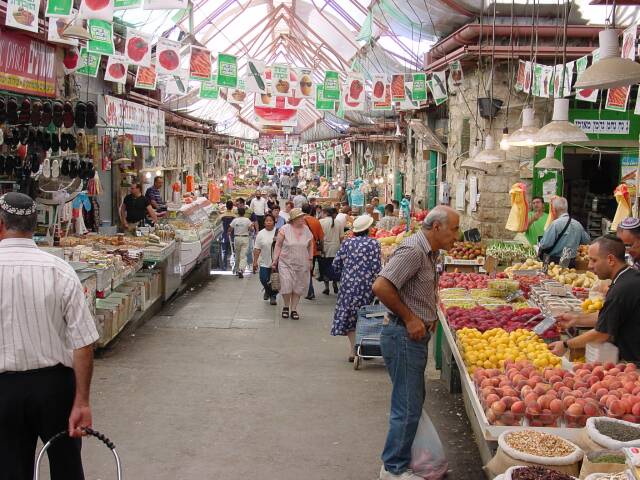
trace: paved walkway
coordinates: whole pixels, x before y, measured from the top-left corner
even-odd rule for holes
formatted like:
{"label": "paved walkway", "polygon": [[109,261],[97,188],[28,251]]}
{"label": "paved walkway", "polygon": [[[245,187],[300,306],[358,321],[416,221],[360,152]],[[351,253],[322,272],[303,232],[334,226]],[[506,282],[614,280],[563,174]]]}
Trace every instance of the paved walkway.
{"label": "paved walkway", "polygon": [[[223,275],[180,297],[134,333],[127,333],[96,360],[93,389],[94,426],[112,438],[121,454],[126,479],[144,480],[259,479],[268,480],[374,480],[380,469],[379,457],[387,427],[390,382],[384,368],[369,361],[363,370],[356,372],[346,361],[348,340],[329,336],[335,297],[320,296],[315,302],[302,301],[300,322],[279,319],[279,308],[262,301],[257,278],[250,276],[243,280]],[[438,381],[429,382],[428,403],[452,463],[449,479],[483,479],[476,450],[459,400],[449,396]],[[89,440],[83,448],[88,479],[113,479],[110,453]]]}

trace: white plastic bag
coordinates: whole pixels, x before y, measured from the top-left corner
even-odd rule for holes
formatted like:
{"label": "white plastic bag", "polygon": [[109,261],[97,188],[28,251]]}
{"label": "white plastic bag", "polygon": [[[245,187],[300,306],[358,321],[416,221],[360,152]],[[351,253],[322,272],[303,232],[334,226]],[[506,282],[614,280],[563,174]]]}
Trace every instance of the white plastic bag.
{"label": "white plastic bag", "polygon": [[448,462],[445,456],[443,447],[436,430],[427,412],[423,409],[414,441],[412,447],[412,455],[411,468],[415,474],[427,480],[440,480],[445,476],[448,468]]}
{"label": "white plastic bag", "polygon": [[622,420],[619,419],[598,417],[592,417],[587,419],[585,431],[589,439],[604,449],[615,450],[620,450],[626,447],[640,447],[640,440],[637,440],[625,442],[615,440],[603,434],[597,429],[595,425],[597,421],[611,422],[636,428],[640,427],[637,424]]}

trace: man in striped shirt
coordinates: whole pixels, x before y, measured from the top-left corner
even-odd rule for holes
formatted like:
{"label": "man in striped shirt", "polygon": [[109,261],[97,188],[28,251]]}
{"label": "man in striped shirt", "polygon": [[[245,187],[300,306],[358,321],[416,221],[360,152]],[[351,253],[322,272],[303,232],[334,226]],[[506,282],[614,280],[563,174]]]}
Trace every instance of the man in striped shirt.
{"label": "man in striped shirt", "polygon": [[409,237],[399,246],[374,283],[373,292],[389,310],[381,336],[381,349],[393,386],[392,391],[388,437],[382,454],[383,465],[379,476],[380,480],[400,479],[405,480],[418,480],[422,479],[410,471],[411,449],[420,419],[425,396],[425,384],[424,375],[427,359],[427,347],[430,336],[429,332],[437,323],[437,277],[436,262],[439,250],[449,250],[459,236],[459,214],[447,206],[439,206],[430,211],[424,221],[421,231]]}
{"label": "man in striped shirt", "polygon": [[82,429],[92,425],[89,395],[93,364],[93,344],[99,337],[85,298],[82,286],[75,272],[68,263],[39,249],[32,239],[36,221],[36,208],[32,199],[25,195],[11,192],[0,198],[0,479],[31,480],[33,475],[35,449],[38,438],[45,442],[60,431],[68,431],[70,437],[64,437],[48,449],[51,480],[80,480],[84,478],[80,454]]}

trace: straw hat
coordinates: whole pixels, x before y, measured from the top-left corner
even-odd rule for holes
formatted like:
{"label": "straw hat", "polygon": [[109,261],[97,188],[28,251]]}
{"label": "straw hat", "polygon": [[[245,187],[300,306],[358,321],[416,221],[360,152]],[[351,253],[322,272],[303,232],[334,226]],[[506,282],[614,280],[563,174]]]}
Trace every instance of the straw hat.
{"label": "straw hat", "polygon": [[289,223],[291,223],[298,218],[302,217],[306,215],[300,208],[295,208],[290,211],[289,216]]}
{"label": "straw hat", "polygon": [[359,233],[368,230],[371,226],[375,220],[371,216],[367,215],[360,215],[354,220],[352,229],[354,233]]}

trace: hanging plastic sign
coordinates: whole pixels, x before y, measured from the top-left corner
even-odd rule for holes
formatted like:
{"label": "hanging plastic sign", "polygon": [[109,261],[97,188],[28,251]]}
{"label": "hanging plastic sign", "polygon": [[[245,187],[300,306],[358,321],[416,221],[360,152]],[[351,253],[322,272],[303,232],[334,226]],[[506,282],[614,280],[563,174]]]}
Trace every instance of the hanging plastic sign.
{"label": "hanging plastic sign", "polygon": [[304,152],[301,156],[300,161],[301,165],[304,166],[308,165],[309,159],[309,154],[305,153]]}
{"label": "hanging plastic sign", "polygon": [[[640,89],[639,87],[636,99],[635,107],[634,112],[635,115],[640,115]],[[640,188],[638,190],[639,197],[640,195]],[[640,181],[639,183],[639,187],[640,187]]]}
{"label": "hanging plastic sign", "polygon": [[422,101],[427,99],[426,84],[426,74],[422,73],[413,73],[413,82],[411,90],[411,100],[416,101]]}
{"label": "hanging plastic sign", "polygon": [[622,44],[621,57],[634,61],[635,61],[635,48],[637,35],[637,31],[638,25],[634,24],[629,27],[623,32],[623,39]]}
{"label": "hanging plastic sign", "polygon": [[79,68],[80,64],[80,50],[76,47],[71,47],[65,49],[63,60],[64,73],[67,75],[74,73]]}
{"label": "hanging plastic sign", "polygon": [[611,110],[615,111],[624,112],[627,110],[627,107],[630,90],[630,86],[623,86],[609,89],[607,93],[607,98],[605,108],[607,110]]}
{"label": "hanging plastic sign", "polygon": [[289,97],[285,97],[286,103],[286,108],[292,109],[296,109],[296,110],[300,108],[302,103],[303,98]]}
{"label": "hanging plastic sign", "polygon": [[554,87],[555,70],[554,67],[545,65],[542,70],[541,87],[541,93],[540,91],[542,97],[549,98],[552,93],[555,94]]}
{"label": "hanging plastic sign", "polygon": [[380,102],[384,101],[385,95],[386,76],[383,74],[374,74],[372,82],[372,102]]}
{"label": "hanging plastic sign", "polygon": [[267,93],[266,79],[265,74],[266,66],[264,61],[249,58],[247,61],[245,76],[245,88],[248,93],[253,93],[262,94]]}
{"label": "hanging plastic sign", "polygon": [[89,52],[108,55],[113,55],[115,52],[113,37],[113,23],[109,21],[94,19],[90,19],[88,22],[88,30],[91,38],[88,42],[87,47]]}
{"label": "hanging plastic sign", "polygon": [[341,157],[339,156],[343,155],[343,148],[342,144],[337,144],[334,148],[336,158],[337,157]]}
{"label": "hanging plastic sign", "polygon": [[[599,91],[598,89],[577,89],[576,92],[576,98],[580,100],[589,102],[593,103],[597,102]],[[588,65],[588,56],[584,56],[576,60],[577,79],[579,80],[581,75],[586,69]],[[593,53],[594,63],[597,61],[596,50]]]}
{"label": "hanging plastic sign", "polygon": [[345,155],[349,155],[349,157],[352,153],[351,147],[351,143],[348,141],[342,143],[342,153]]}
{"label": "hanging plastic sign", "polygon": [[333,161],[335,157],[335,153],[333,147],[331,147],[326,150],[326,158],[327,162],[331,162]]}
{"label": "hanging plastic sign", "polygon": [[309,164],[313,165],[317,164],[317,153],[318,152],[314,151],[309,154]]}
{"label": "hanging plastic sign", "polygon": [[191,45],[190,64],[190,77],[192,80],[207,81],[211,79],[211,70],[212,66],[211,57],[211,52],[206,49]]}
{"label": "hanging plastic sign", "polygon": [[312,70],[308,68],[299,68],[294,70],[296,80],[295,97],[314,99],[313,79]]}
{"label": "hanging plastic sign", "polygon": [[446,72],[442,71],[440,72],[433,72],[429,84],[436,105],[440,105],[448,99],[448,96],[446,80]]}
{"label": "hanging plastic sign", "polygon": [[208,81],[200,82],[199,97],[205,99],[217,99],[219,96],[219,88],[216,80],[212,80]]}
{"label": "hanging plastic sign", "polygon": [[[327,100],[340,100],[340,87],[339,72],[329,70],[325,72],[325,77],[323,85],[322,94],[322,99]],[[332,105],[332,110],[334,107]]]}
{"label": "hanging plastic sign", "polygon": [[326,163],[326,159],[325,152],[323,151],[319,151],[317,155],[318,157],[318,163],[323,165]]}
{"label": "hanging plastic sign", "polygon": [[351,102],[356,102],[359,104],[363,102],[364,96],[364,77],[362,73],[356,72],[352,72],[348,74],[347,83],[347,100]]}
{"label": "hanging plastic sign", "polygon": [[142,0],[115,0],[114,3],[114,10],[125,10],[139,8],[142,4]]}
{"label": "hanging plastic sign", "polygon": [[151,67],[138,66],[138,69],[135,82],[135,88],[150,90],[155,90],[156,86],[157,76],[155,65],[151,65]]}
{"label": "hanging plastic sign", "polygon": [[[566,65],[564,76],[563,73],[563,65],[556,65],[554,70],[553,89],[554,98],[568,97],[572,93],[572,79],[575,66],[575,62],[569,62]],[[565,82],[562,82],[563,78]]]}
{"label": "hanging plastic sign", "polygon": [[523,60],[519,60],[518,65],[518,69],[516,75],[515,83],[514,88],[517,91],[524,91],[525,75],[526,64]]}
{"label": "hanging plastic sign", "polygon": [[404,99],[406,94],[405,89],[405,74],[393,74],[391,82],[391,93],[392,101],[400,101]]}
{"label": "hanging plastic sign", "polygon": [[342,101],[340,103],[340,110],[345,111],[364,111],[364,101],[365,97],[363,94],[361,100],[357,101],[349,99],[349,92],[348,94],[349,87],[345,85],[345,92],[343,95]]}
{"label": "hanging plastic sign", "polygon": [[189,71],[186,69],[178,69],[178,71],[168,78],[165,85],[165,92],[168,94],[185,95],[187,92],[189,81]]}
{"label": "hanging plastic sign", "polygon": [[174,41],[161,37],[158,40],[156,47],[156,64],[157,72],[161,74],[169,74],[171,75],[178,71],[180,67],[180,49],[181,45],[180,42]]}
{"label": "hanging plastic sign", "polygon": [[260,94],[255,94],[255,107],[264,107],[271,108],[276,105],[275,97],[271,93],[271,83],[269,80],[265,82],[266,88],[266,93]]}
{"label": "hanging plastic sign", "polygon": [[100,54],[89,53],[85,47],[80,48],[78,67],[75,73],[92,77],[96,77],[100,63],[101,58]]}
{"label": "hanging plastic sign", "polygon": [[[242,105],[246,97],[245,85],[243,79],[238,79],[238,83],[236,89],[230,88],[227,89],[227,102],[233,104]],[[248,144],[249,148],[252,145]]]}
{"label": "hanging plastic sign", "polygon": [[398,102],[396,106],[401,110],[415,110],[420,108],[420,102],[414,100],[412,96],[412,88],[413,90],[412,82],[405,82],[405,94],[406,92],[405,99]]}
{"label": "hanging plastic sign", "polygon": [[542,96],[541,94],[542,90],[541,86],[542,78],[543,65],[539,64],[533,64],[533,78],[531,90],[531,94],[538,97]]}
{"label": "hanging plastic sign", "polygon": [[271,67],[272,84],[274,88],[277,95],[287,97],[292,95],[292,89],[291,85],[290,78],[289,66],[285,64],[276,64]]}
{"label": "hanging plastic sign", "polygon": [[292,160],[293,166],[300,166],[301,164],[301,156],[300,152],[294,152],[292,156]]}
{"label": "hanging plastic sign", "polygon": [[87,19],[96,19],[108,21],[112,22],[114,11],[114,0],[82,0],[79,11],[79,17]]}
{"label": "hanging plastic sign", "polygon": [[233,55],[221,53],[218,58],[218,71],[217,82],[220,87],[230,87],[235,88],[237,85],[237,58]]}
{"label": "hanging plastic sign", "polygon": [[69,24],[73,22],[73,17],[51,17],[48,19],[47,38],[49,42],[75,46],[79,45],[77,39],[70,39],[62,38],[62,34]]}
{"label": "hanging plastic sign", "polygon": [[108,60],[105,72],[104,80],[124,84],[126,83],[128,67],[128,64],[125,57],[121,55],[113,55],[108,57]]}
{"label": "hanging plastic sign", "polygon": [[316,85],[316,109],[320,111],[335,111],[335,101],[331,100],[326,100],[324,97],[324,85]]}
{"label": "hanging plastic sign", "polygon": [[40,6],[40,0],[7,0],[5,24],[10,27],[38,33],[38,18]]}
{"label": "hanging plastic sign", "polygon": [[73,4],[73,0],[48,0],[46,9],[45,14],[46,17],[64,17],[72,15]]}
{"label": "hanging plastic sign", "polygon": [[[454,87],[458,87],[462,85],[464,77],[461,63],[459,60],[455,60],[449,65],[450,71],[450,82]],[[414,73],[414,89],[416,80]],[[419,100],[415,97],[414,95],[414,100]]]}
{"label": "hanging plastic sign", "polygon": [[389,111],[393,108],[392,104],[391,95],[391,88],[390,84],[385,84],[385,96],[384,101],[376,102],[373,103],[373,110],[384,111]]}
{"label": "hanging plastic sign", "polygon": [[145,33],[131,28],[127,28],[126,42],[125,47],[125,55],[130,64],[136,65],[140,65],[149,67],[151,64],[151,36]]}
{"label": "hanging plastic sign", "polygon": [[143,10],[163,10],[182,9],[186,9],[188,6],[188,0],[144,0],[143,5]]}
{"label": "hanging plastic sign", "polygon": [[531,93],[532,77],[532,62],[526,60],[525,65],[524,77],[523,92],[526,93]]}

